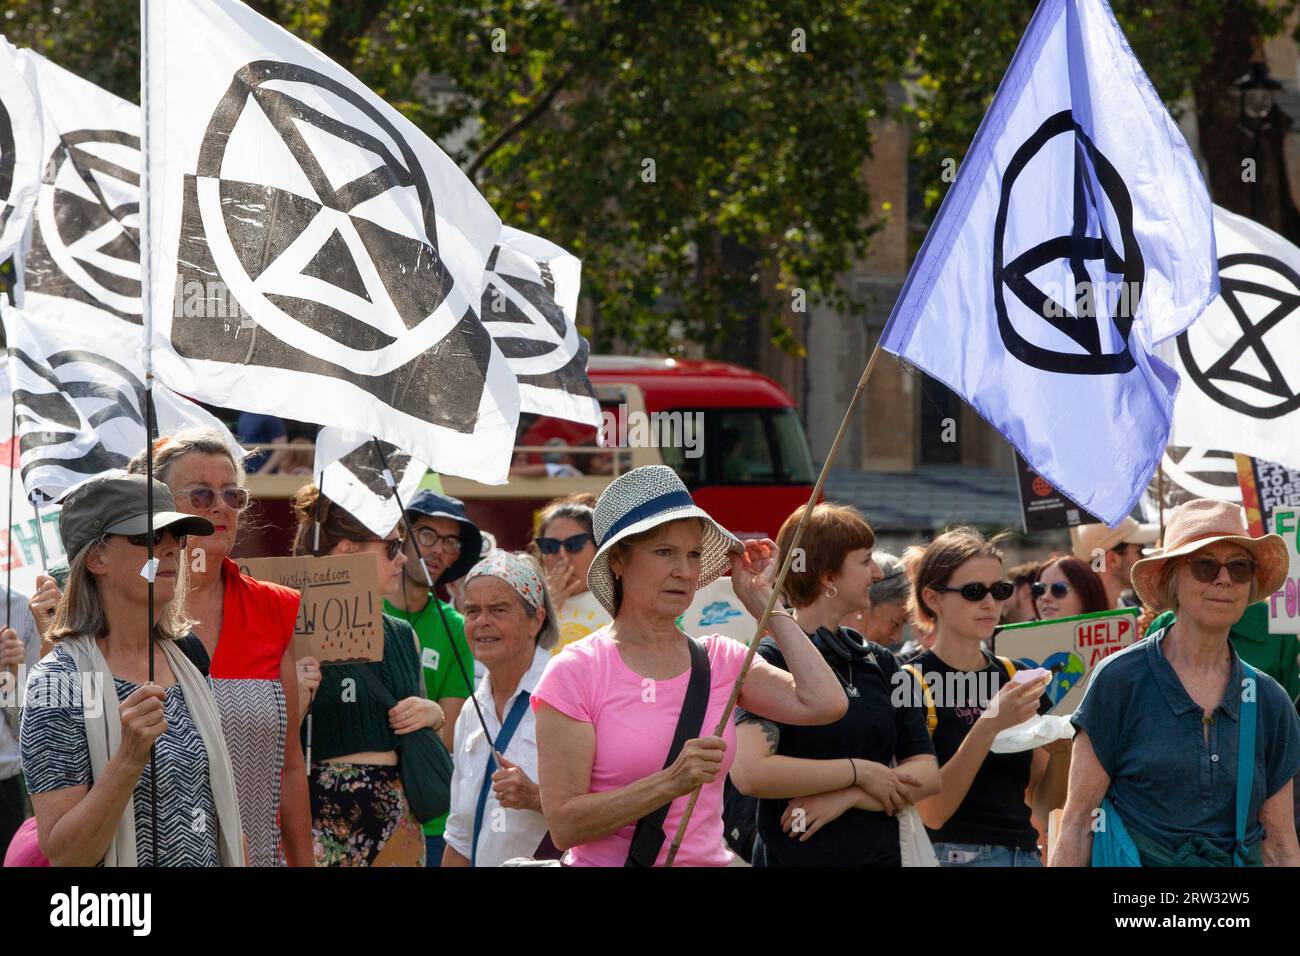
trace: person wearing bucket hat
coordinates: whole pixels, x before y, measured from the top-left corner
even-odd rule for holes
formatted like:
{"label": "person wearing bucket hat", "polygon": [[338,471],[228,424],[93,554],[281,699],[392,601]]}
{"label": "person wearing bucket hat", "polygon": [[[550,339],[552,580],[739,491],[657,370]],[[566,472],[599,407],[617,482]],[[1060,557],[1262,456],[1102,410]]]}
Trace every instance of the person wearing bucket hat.
{"label": "person wearing bucket hat", "polygon": [[[160,482],[118,471],[101,474],[74,487],[64,497],[59,531],[70,561],[70,574],[46,637],[55,645],[30,674],[20,736],[23,767],[38,823],[40,849],[54,866],[130,866],[150,864],[185,866],[244,865],[244,850],[234,778],[215,701],[207,681],[175,645],[188,623],[183,613],[186,567],[182,550],[187,535],[212,535],[214,527],[206,518],[175,512],[171,492]],[[154,629],[149,633],[148,576],[154,577]],[[98,707],[82,695],[112,686]],[[151,812],[151,776],[156,774],[156,829]],[[147,564],[150,521],[155,564]],[[150,643],[155,644],[153,680],[149,679]],[[151,519],[148,496],[155,502]]]}
{"label": "person wearing bucket hat", "polygon": [[[1300,769],[1300,717],[1276,680],[1244,663],[1229,642],[1229,630],[1249,605],[1278,589],[1288,574],[1288,553],[1280,535],[1249,536],[1238,504],[1196,498],[1176,508],[1167,525],[1163,549],[1133,566],[1133,585],[1141,601],[1154,610],[1174,609],[1174,623],[1101,661],[1071,722],[1076,726],[1069,790],[1053,865],[1113,865],[1114,858],[1145,866],[1300,865],[1293,810],[1292,779]],[[1113,824],[1099,837],[1091,825],[1099,808]]]}
{"label": "person wearing bucket hat", "polygon": [[559,636],[555,615],[542,578],[527,558],[498,549],[474,566],[465,579],[465,613],[468,637],[486,672],[475,693],[488,733],[471,707],[464,709],[456,727],[450,815],[447,823],[444,866],[495,867],[512,858],[535,856],[547,832],[537,784],[537,752],[535,718],[529,702],[551,657],[550,650]]}
{"label": "person wearing bucket hat", "polygon": [[[666,466],[644,466],[620,476],[602,492],[593,514],[598,548],[587,575],[590,592],[613,617],[612,623],[567,647],[550,661],[531,701],[536,714],[541,802],[554,844],[567,851],[564,862],[574,866],[647,866],[663,864],[691,792],[702,789],[676,859],[681,865],[718,866],[729,863],[722,832],[723,782],[735,754],[735,721],[728,721],[722,737],[712,736],[741,671],[747,648],[716,633],[697,640],[681,631],[676,623],[701,588],[729,570],[736,596],[752,616],[760,617],[770,596],[780,559],[771,539],[741,543],[694,503],[678,475]],[[827,663],[779,601],[770,619],[770,629],[784,656],[788,672],[755,657],[740,688],[739,705],[760,717],[797,725],[829,723],[845,715],[848,700]],[[843,786],[851,785],[846,761]]]}
{"label": "person wearing bucket hat", "polygon": [[[454,754],[454,731],[459,714],[472,690],[473,661],[465,635],[463,615],[450,603],[440,600],[434,590],[429,589],[419,561],[422,557],[436,586],[460,581],[479,560],[483,541],[482,533],[468,517],[462,501],[424,489],[404,504],[412,534],[403,547],[408,561],[403,568],[400,595],[385,601],[385,613],[411,624],[419,640],[421,669],[427,698],[437,702],[445,717],[440,733],[448,750]],[[446,813],[422,825],[426,843],[426,866],[440,867],[444,852]],[[457,650],[465,671],[457,662]]]}

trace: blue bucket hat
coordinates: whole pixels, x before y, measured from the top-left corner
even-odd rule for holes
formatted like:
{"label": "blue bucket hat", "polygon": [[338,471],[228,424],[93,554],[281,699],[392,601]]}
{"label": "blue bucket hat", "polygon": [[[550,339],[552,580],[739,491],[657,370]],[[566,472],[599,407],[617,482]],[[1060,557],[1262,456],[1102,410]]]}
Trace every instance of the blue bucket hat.
{"label": "blue bucket hat", "polygon": [[459,524],[461,548],[460,556],[444,570],[435,583],[444,584],[459,580],[480,560],[483,539],[479,529],[468,517],[463,502],[455,498],[438,494],[430,490],[420,490],[406,505],[406,516],[412,523],[419,515],[453,520]]}

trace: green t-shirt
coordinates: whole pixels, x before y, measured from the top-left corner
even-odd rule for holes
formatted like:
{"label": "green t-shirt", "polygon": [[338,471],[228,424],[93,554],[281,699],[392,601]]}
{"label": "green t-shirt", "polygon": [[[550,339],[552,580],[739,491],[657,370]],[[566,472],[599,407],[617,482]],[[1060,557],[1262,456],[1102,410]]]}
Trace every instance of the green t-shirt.
{"label": "green t-shirt", "polygon": [[[446,698],[467,699],[473,690],[458,666],[451,642],[454,638],[467,674],[472,681],[474,664],[464,633],[463,616],[447,603],[439,601],[453,635],[450,640],[442,623],[442,617],[431,603],[420,612],[409,613],[385,601],[384,609],[385,613],[411,623],[418,637],[420,648],[420,661],[427,698],[437,701]],[[444,815],[424,825],[424,833],[429,836],[442,836],[448,816]]]}
{"label": "green t-shirt", "polygon": [[[1249,606],[1237,623],[1230,630],[1229,637],[1239,657],[1252,666],[1274,678],[1293,701],[1300,695],[1300,664],[1296,661],[1300,650],[1300,638],[1293,634],[1271,634],[1268,629],[1268,608],[1266,602],[1258,602]],[[1165,611],[1154,619],[1146,631],[1149,635],[1174,622],[1175,616],[1172,611]]]}

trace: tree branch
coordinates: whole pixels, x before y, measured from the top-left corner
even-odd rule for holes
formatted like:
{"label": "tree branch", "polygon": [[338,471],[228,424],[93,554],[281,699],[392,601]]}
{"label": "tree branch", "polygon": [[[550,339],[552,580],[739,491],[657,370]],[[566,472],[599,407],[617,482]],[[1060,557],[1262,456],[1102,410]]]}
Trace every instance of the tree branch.
{"label": "tree branch", "polygon": [[556,96],[572,76],[575,67],[572,63],[531,108],[518,119],[502,130],[473,158],[466,171],[471,180],[475,180],[478,171],[490,156],[522,130],[539,118],[549,107]]}

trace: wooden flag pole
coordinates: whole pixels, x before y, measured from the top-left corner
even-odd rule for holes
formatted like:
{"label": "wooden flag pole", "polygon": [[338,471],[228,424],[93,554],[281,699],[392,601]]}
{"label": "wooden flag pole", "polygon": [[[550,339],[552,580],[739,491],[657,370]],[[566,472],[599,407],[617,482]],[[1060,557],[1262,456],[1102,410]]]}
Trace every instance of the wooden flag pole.
{"label": "wooden flag pole", "polygon": [[[807,524],[822,492],[828,472],[838,453],[854,411],[862,395],[882,350],[877,342],[845,412],[836,435],[786,553],[782,557],[781,567],[744,659],[741,670],[734,684],[726,706],[714,731],[715,736],[722,735],[734,709],[757,647],[764,633],[771,613],[778,599]],[[702,788],[698,787],[692,793],[675,834],[666,859],[665,866],[672,867],[685,833]]]}
{"label": "wooden flag pole", "polygon": [[1164,454],[1162,453],[1157,473],[1158,522],[1159,526],[1159,536],[1158,540],[1161,547],[1163,547],[1163,541],[1165,525],[1165,519],[1164,515],[1165,509],[1164,474],[1163,466]]}

